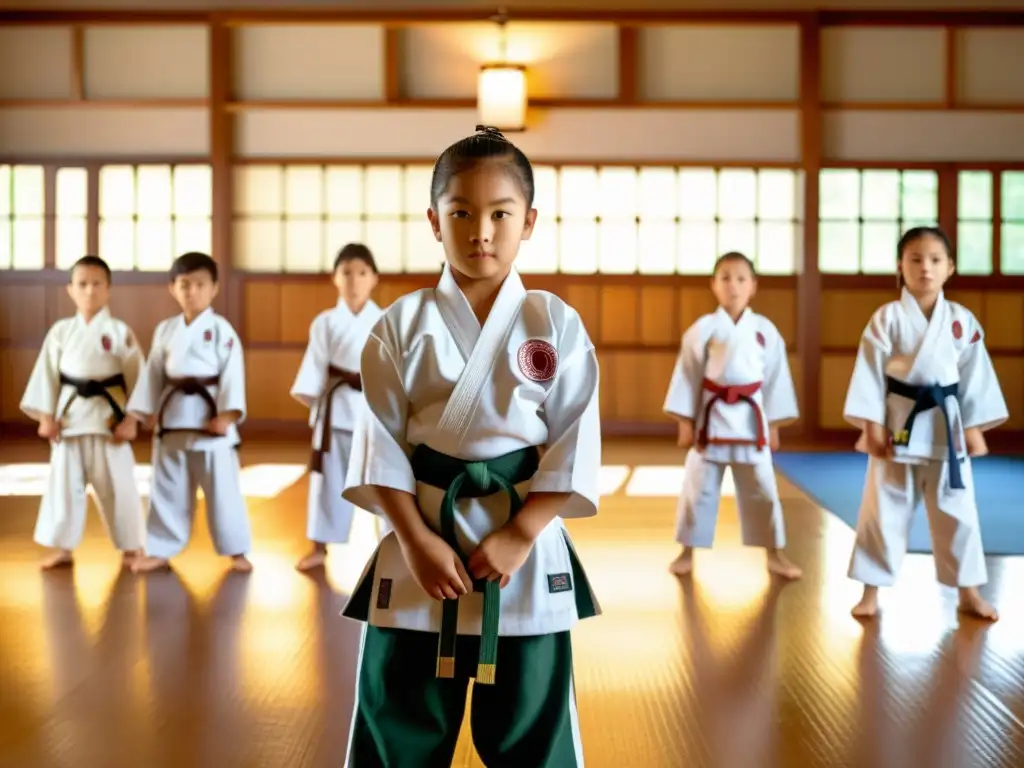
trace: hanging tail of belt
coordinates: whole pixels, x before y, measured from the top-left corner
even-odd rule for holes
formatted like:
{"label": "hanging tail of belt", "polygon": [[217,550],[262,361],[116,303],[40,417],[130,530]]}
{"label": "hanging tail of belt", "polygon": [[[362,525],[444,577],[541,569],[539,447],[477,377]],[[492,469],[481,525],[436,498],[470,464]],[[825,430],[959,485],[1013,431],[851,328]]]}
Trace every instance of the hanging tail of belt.
{"label": "hanging tail of belt", "polygon": [[[458,498],[481,497],[504,491],[510,498],[510,517],[518,513],[523,504],[514,486],[533,477],[539,465],[539,450],[535,447],[522,449],[488,461],[468,462],[442,454],[424,445],[415,447],[410,461],[417,480],[446,491],[440,510],[440,534],[462,560],[467,561],[459,549],[455,527],[455,505]],[[473,591],[483,592],[483,612],[476,682],[483,684],[495,683],[501,594],[498,581],[474,580]],[[439,639],[436,677],[454,678],[459,601],[445,599],[442,604],[442,618]]]}
{"label": "hanging tail of belt", "polygon": [[[702,385],[704,391],[710,392],[712,396],[704,406],[702,425],[699,430],[697,440],[700,447],[705,449],[709,442],[708,425],[712,408],[717,402],[724,402],[729,405],[742,401],[750,405],[756,417],[757,428],[756,446],[758,450],[762,450],[767,443],[761,408],[753,396],[761,389],[762,383],[758,382],[742,385],[721,385],[709,379],[705,378]],[[747,440],[727,441],[739,444],[749,444]]]}
{"label": "hanging tail of belt", "polygon": [[952,422],[945,402],[948,397],[958,395],[958,383],[943,386],[937,385],[912,385],[891,377],[886,376],[887,392],[912,401],[914,404],[905,422],[903,429],[893,435],[894,446],[908,446],[915,420],[918,415],[936,408],[940,409],[944,421],[948,451],[949,479],[950,487],[954,489],[965,489],[953,437]]}
{"label": "hanging tail of belt", "polygon": [[213,419],[217,414],[217,404],[207,388],[219,384],[219,376],[204,377],[168,378],[167,382],[171,389],[164,398],[158,410],[157,417],[157,437],[161,437],[166,434],[178,432],[206,432],[201,428],[166,428],[163,424],[163,414],[167,404],[174,394],[179,393],[189,396],[200,396],[208,406],[209,419]]}
{"label": "hanging tail of belt", "polygon": [[114,426],[120,424],[126,416],[123,409],[109,391],[114,388],[119,388],[127,395],[127,386],[124,376],[120,373],[103,380],[77,379],[60,372],[59,378],[61,386],[72,386],[76,391],[69,399],[61,413],[60,420],[65,417],[73,401],[77,398],[90,398],[101,397],[105,399],[112,409],[114,417]]}
{"label": "hanging tail of belt", "polygon": [[332,423],[332,405],[334,393],[342,386],[348,386],[357,391],[362,391],[361,376],[357,373],[338,368],[332,365],[328,369],[328,377],[327,386],[320,399],[321,434],[319,447],[312,450],[308,466],[309,471],[322,474],[323,460],[325,455],[330,452]]}

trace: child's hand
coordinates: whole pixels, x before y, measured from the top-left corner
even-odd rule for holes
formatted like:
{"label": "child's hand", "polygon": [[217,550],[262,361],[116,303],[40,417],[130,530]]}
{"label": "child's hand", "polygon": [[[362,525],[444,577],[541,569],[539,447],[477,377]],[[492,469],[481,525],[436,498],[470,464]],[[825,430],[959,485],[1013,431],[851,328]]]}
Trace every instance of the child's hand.
{"label": "child's hand", "polygon": [[964,431],[967,451],[968,455],[972,457],[984,456],[988,454],[987,442],[982,431],[977,428],[969,428]]}
{"label": "child's hand", "polygon": [[59,422],[50,417],[44,417],[40,422],[36,433],[42,438],[51,440],[59,443],[60,439],[61,426]]}
{"label": "child's hand", "polygon": [[778,427],[770,427],[769,432],[769,446],[772,451],[778,451],[780,444],[780,432]]}
{"label": "child's hand", "polygon": [[467,594],[472,589],[472,582],[457,554],[442,538],[432,531],[427,530],[409,542],[399,538],[404,558],[415,580],[426,593],[437,600],[456,599],[461,595]]}
{"label": "child's hand", "polygon": [[694,427],[693,422],[685,419],[681,419],[678,424],[677,439],[677,446],[685,450],[687,450],[693,446],[695,441],[694,434]]}
{"label": "child's hand", "polygon": [[233,423],[233,419],[228,416],[222,414],[216,416],[209,421],[207,429],[212,434],[222,436],[226,435],[230,427]]}
{"label": "child's hand", "polygon": [[116,443],[129,442],[137,438],[137,422],[132,416],[126,416],[124,420],[119,424],[115,428],[113,432],[113,441]]}
{"label": "child's hand", "polygon": [[472,554],[468,562],[469,571],[476,579],[497,580],[502,589],[508,584],[511,576],[522,566],[532,550],[534,540],[523,533],[515,524],[507,524],[486,537]]}
{"label": "child's hand", "polygon": [[893,437],[891,431],[884,425],[872,422],[868,424],[865,430],[865,436],[867,444],[867,450],[870,455],[882,459],[890,459],[893,455]]}

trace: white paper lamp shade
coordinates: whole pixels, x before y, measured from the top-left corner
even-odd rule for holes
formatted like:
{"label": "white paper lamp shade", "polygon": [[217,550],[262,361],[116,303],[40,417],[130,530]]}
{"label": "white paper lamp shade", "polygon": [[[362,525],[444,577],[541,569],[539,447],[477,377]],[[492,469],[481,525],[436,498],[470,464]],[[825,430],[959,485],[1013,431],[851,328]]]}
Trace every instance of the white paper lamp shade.
{"label": "white paper lamp shade", "polygon": [[478,119],[481,124],[494,127],[504,131],[521,131],[526,129],[527,92],[525,67],[516,65],[486,65],[481,68],[478,83]]}

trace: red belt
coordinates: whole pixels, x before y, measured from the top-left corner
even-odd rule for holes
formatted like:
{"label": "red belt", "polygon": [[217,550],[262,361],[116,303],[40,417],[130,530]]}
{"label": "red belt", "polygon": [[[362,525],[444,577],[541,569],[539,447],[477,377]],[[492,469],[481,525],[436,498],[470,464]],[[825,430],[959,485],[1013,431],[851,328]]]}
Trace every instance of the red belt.
{"label": "red belt", "polygon": [[[705,405],[702,425],[698,434],[698,446],[703,448],[710,444],[740,444],[745,445],[754,444],[759,451],[767,445],[767,441],[762,410],[753,395],[761,389],[762,383],[758,382],[742,385],[720,385],[715,382],[705,378],[702,385],[704,391],[710,392],[712,396]],[[740,401],[748,403],[754,412],[757,424],[757,437],[756,441],[740,439],[709,439],[707,432],[707,427],[712,408],[718,401],[723,401],[729,405],[733,405]]]}

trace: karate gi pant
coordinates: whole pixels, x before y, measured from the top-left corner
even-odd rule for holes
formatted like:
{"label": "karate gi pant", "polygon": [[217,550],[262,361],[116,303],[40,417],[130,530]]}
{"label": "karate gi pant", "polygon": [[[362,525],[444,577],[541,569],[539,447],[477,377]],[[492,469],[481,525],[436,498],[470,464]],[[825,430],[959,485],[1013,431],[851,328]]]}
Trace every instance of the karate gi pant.
{"label": "karate gi pant", "polygon": [[330,451],[323,455],[322,472],[310,472],[309,479],[308,501],[307,538],[311,541],[324,544],[337,544],[349,542],[355,508],[349,501],[343,499],[342,494],[352,446],[352,431],[332,429]]}
{"label": "karate gi pant", "polygon": [[119,551],[142,550],[145,539],[145,521],[143,507],[134,476],[135,463],[131,445],[127,443],[116,444],[106,435],[63,437],[59,442],[51,443],[50,473],[42,500],[34,535],[35,542],[46,547],[73,550],[81,543],[85,526],[88,498],[87,489],[91,484],[99,511],[112,542]]}
{"label": "karate gi pant", "polygon": [[[434,677],[439,637],[435,633],[365,626],[359,660],[356,699],[345,768],[450,768],[465,711],[469,678],[475,674],[479,651],[479,637],[459,635],[457,641],[455,677],[447,680]],[[543,635],[499,638],[497,675],[495,684],[475,684],[472,694],[471,723],[473,743],[487,768],[580,768],[584,765],[573,680],[570,632]]]}
{"label": "karate gi pant", "polygon": [[727,467],[731,469],[734,481],[743,544],[747,546],[782,549],[786,542],[784,518],[772,461],[769,453],[764,461],[756,463],[726,463],[710,461],[696,450],[690,450],[685,463],[683,488],[677,506],[676,541],[684,547],[710,548],[714,542],[724,472]]}
{"label": "karate gi pant", "polygon": [[911,523],[917,507],[923,499],[928,518],[938,581],[944,585],[955,587],[974,587],[987,583],[987,571],[978,519],[970,459],[961,462],[960,471],[965,489],[950,489],[948,479],[948,461],[932,461],[918,465],[878,459],[870,456],[858,520],[855,546],[849,571],[850,578],[871,586],[883,587],[893,585],[906,553]]}
{"label": "karate gi pant", "polygon": [[246,554],[251,550],[251,530],[245,501],[240,488],[240,466],[236,448],[226,444],[207,450],[188,450],[172,448],[155,438],[153,450],[153,476],[150,499],[146,549],[148,556],[168,559],[180,553],[190,540],[196,504],[197,488],[203,488],[210,535],[217,553],[230,556]]}

